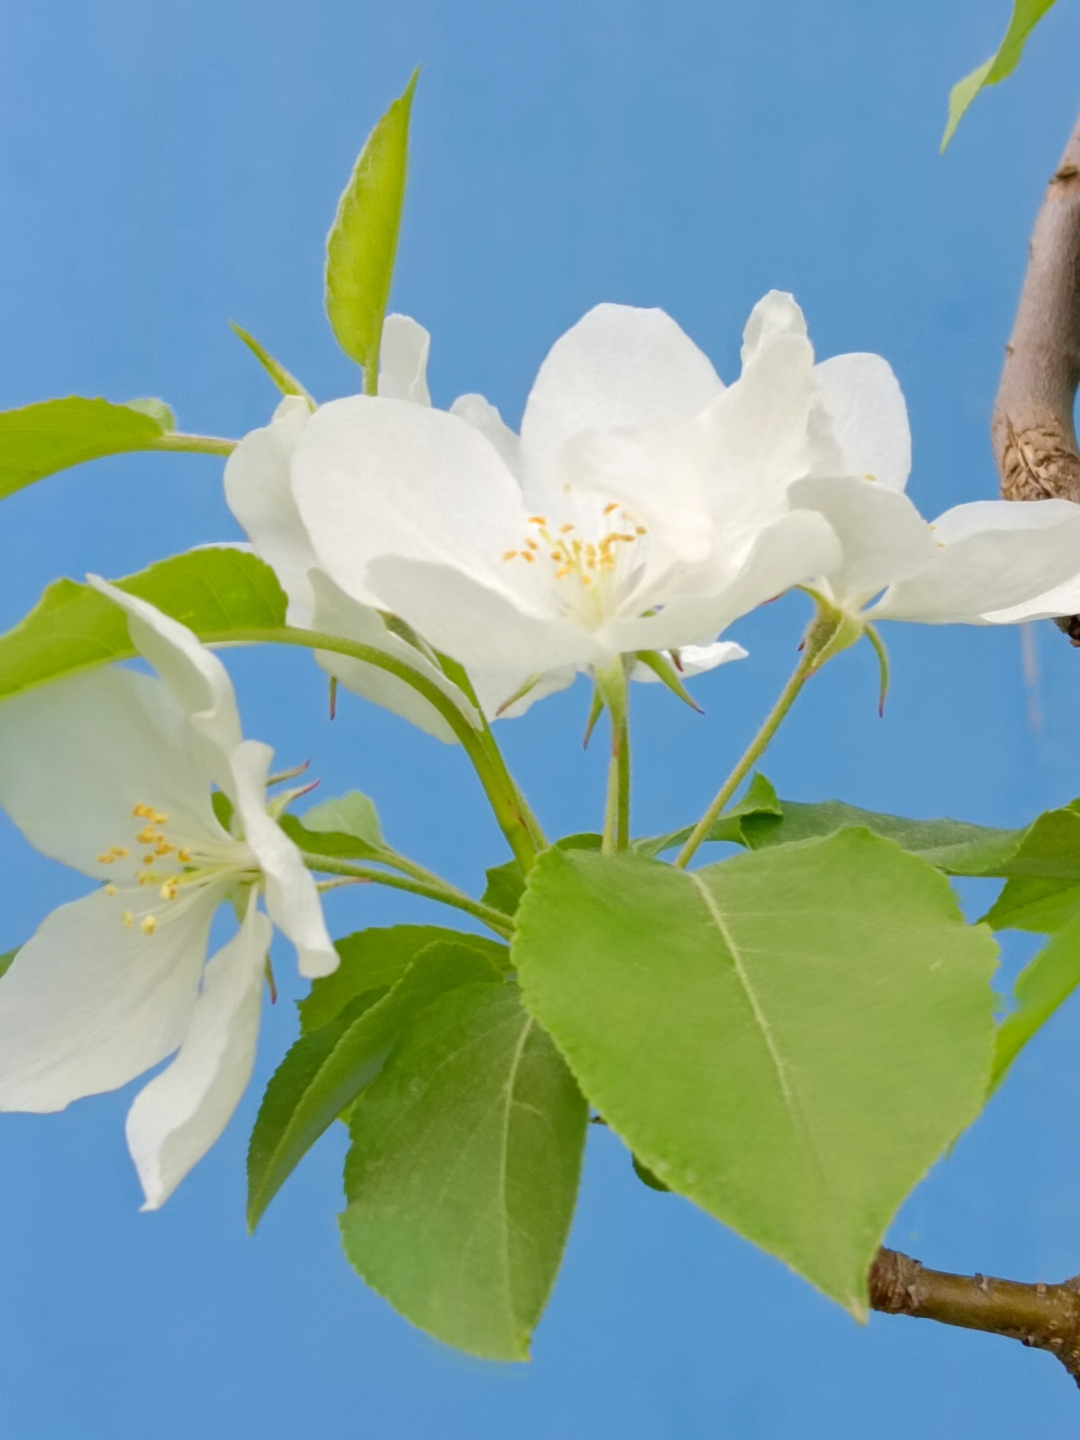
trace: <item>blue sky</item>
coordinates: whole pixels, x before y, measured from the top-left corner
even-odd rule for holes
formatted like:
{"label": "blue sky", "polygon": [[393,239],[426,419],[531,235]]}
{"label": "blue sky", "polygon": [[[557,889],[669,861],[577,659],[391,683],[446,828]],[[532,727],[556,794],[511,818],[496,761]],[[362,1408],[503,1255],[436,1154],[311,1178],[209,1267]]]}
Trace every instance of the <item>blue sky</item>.
{"label": "blue sky", "polygon": [[[411,183],[394,302],[432,329],[435,402],[479,389],[516,422],[535,369],[553,339],[597,300],[664,306],[732,378],[745,314],[767,288],[792,289],[805,308],[819,355],[870,348],[890,358],[909,397],[916,448],[911,493],[928,515],[996,491],[986,425],[1035,207],[1074,117],[1080,5],[1066,0],[1048,17],[1017,76],[976,103],[944,159],[937,152],[948,86],[992,51],[1007,21],[1005,0],[918,0],[901,7],[842,0],[550,0],[542,7],[484,0],[309,0],[302,8],[270,0],[45,0],[5,9],[0,79],[0,407],[66,393],[163,396],[188,428],[235,435],[266,420],[274,395],[225,322],[244,324],[324,399],[356,385],[321,315],[320,251],[338,193],[368,128],[419,62]],[[779,1266],[680,1201],[643,1188],[611,1135],[591,1136],[581,1204],[563,1272],[529,1367],[501,1368],[461,1358],[412,1330],[350,1273],[336,1245],[342,1136],[327,1136],[275,1202],[256,1240],[243,1232],[243,1157],[257,1086],[224,1138],[159,1215],[144,1216],[121,1132],[129,1093],[82,1102],[60,1117],[0,1116],[0,1434],[24,1440],[177,1440],[187,1436],[514,1440],[866,1439],[1059,1435],[1074,1413],[1075,1387],[1053,1361],[1002,1341],[882,1316],[861,1329]],[[1047,624],[1035,630],[1026,674],[1018,632],[891,627],[895,684],[885,720],[877,719],[873,655],[851,651],[812,685],[764,768],[785,795],[1011,825],[1080,792],[1080,659]],[[1050,1024],[983,1119],[905,1205],[891,1238],[932,1265],[1051,1280],[1080,1269],[1079,1007]],[[470,887],[503,853],[459,756],[348,698],[331,726],[322,685],[305,655],[232,654],[248,732],[273,743],[287,763],[310,757],[328,795],[356,785],[376,797],[391,839]],[[54,478],[4,503],[0,625],[13,624],[57,574],[124,574],[168,552],[235,535],[211,458],[127,457]],[[698,812],[790,668],[803,614],[791,598],[734,628],[752,657],[697,682],[704,720],[652,689],[637,696],[637,829],[664,829]],[[580,750],[588,697],[581,685],[502,728],[507,751],[552,831],[595,825],[603,757]],[[48,908],[81,888],[0,821],[0,951],[24,940]],[[333,903],[338,931],[425,914],[400,898],[360,893]],[[287,1000],[267,1017],[258,1074],[268,1076],[294,1032]]]}

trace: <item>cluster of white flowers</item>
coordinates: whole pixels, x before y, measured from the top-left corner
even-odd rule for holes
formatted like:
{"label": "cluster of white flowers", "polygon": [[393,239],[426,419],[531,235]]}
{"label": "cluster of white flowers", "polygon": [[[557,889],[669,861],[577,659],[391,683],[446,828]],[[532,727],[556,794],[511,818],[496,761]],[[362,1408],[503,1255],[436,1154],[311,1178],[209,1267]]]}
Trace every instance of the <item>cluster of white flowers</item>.
{"label": "cluster of white flowers", "polygon": [[[269,425],[246,436],[225,467],[227,500],[257,553],[274,568],[288,596],[291,624],[376,647],[406,662],[475,719],[474,703],[440,663],[446,655],[463,667],[485,715],[514,714],[585,672],[649,652],[671,653],[688,676],[746,654],[721,634],[734,619],[799,584],[862,626],[871,618],[994,624],[1080,609],[1080,507],[1065,501],[968,503],[927,524],[904,494],[912,454],[904,396],[885,360],[855,353],[816,364],[801,312],[790,296],[773,291],[754,308],[745,331],[740,379],[725,388],[708,359],[663,311],[598,305],[552,347],[529,396],[519,437],[480,395],[464,395],[445,412],[431,407],[425,376],[429,335],[405,316],[387,318],[378,397],[354,396],[312,410],[305,398],[286,397]],[[310,874],[266,807],[269,748],[243,738],[226,670],[184,627],[103,582],[94,582],[128,611],[133,642],[161,679],[122,670],[90,671],[0,705],[0,803],[38,849],[103,882],[89,895],[50,914],[0,982],[0,1108],[45,1111],[123,1084],[175,1052],[175,1058],[134,1100],[126,1131],[150,1209],[159,1206],[223,1130],[252,1072],[271,919],[297,946],[303,975],[326,975],[337,965]],[[358,660],[320,651],[320,662],[348,688],[451,740],[447,721],[406,680]],[[241,917],[238,933],[206,964],[210,923],[225,899]],[[228,825],[211,805],[214,790],[228,800]],[[639,662],[634,678],[656,678]]]}

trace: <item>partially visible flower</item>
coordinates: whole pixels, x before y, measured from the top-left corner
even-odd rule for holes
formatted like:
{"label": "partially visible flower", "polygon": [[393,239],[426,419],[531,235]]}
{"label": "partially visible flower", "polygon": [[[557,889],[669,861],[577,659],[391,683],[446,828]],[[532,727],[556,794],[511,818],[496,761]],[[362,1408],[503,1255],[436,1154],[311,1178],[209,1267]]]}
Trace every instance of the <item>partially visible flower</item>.
{"label": "partially visible flower", "polygon": [[904,493],[910,467],[910,436],[902,392],[883,362],[875,379],[868,369],[863,380],[874,382],[858,409],[859,425],[835,414],[840,409],[834,383],[845,356],[818,369],[837,366],[837,375],[826,375],[821,398],[829,422],[815,459],[814,475],[792,486],[792,503],[818,509],[840,538],[841,562],[816,576],[808,587],[849,616],[848,641],[856,639],[867,621],[887,619],[934,623],[1000,624],[1024,618],[1044,602],[1031,599],[1080,573],[1080,506],[1061,499],[1036,502],[979,501],[958,506],[927,523]]}
{"label": "partially visible flower", "polygon": [[[818,512],[789,504],[789,486],[812,471],[823,424],[812,351],[795,302],[774,292],[757,306],[747,327],[742,378],[726,391],[707,358],[663,311],[599,305],[557,342],[542,366],[526,406],[520,442],[480,397],[464,397],[447,413],[379,395],[330,402],[308,420],[292,458],[292,491],[318,561],[337,586],[357,603],[399,615],[425,640],[461,663],[490,700],[517,674],[540,691],[568,681],[578,668],[606,669],[617,656],[668,650],[704,669],[743,652],[715,638],[737,616],[840,560],[836,537]],[[493,696],[488,676],[504,686]]]}
{"label": "partially visible flower", "polygon": [[[11,699],[0,707],[0,803],[36,848],[102,882],[91,894],[54,910],[20,951],[0,984],[0,1110],[58,1111],[77,1098],[120,1087],[176,1051],[175,1059],[138,1094],[128,1114],[126,1134],[149,1209],[157,1209],[221,1134],[248,1082],[254,1061],[271,920],[296,944],[302,975],[328,975],[338,964],[312,877],[266,807],[269,746],[243,739],[232,686],[224,667],[185,627],[102,581],[91,581],[127,611],[133,642],[161,679],[117,667],[82,673]],[[224,901],[232,901],[241,920],[237,935],[205,963],[211,922]],[[222,824],[212,802],[213,786],[227,799],[232,823]],[[263,895],[270,920],[257,907]]]}

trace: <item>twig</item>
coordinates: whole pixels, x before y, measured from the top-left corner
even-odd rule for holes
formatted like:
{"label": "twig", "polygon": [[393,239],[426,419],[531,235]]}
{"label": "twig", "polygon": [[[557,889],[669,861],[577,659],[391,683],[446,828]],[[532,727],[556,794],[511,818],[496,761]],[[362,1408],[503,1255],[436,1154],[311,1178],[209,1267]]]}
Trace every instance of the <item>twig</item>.
{"label": "twig", "polygon": [[[991,437],[1003,495],[1009,500],[1036,500],[1058,497],[1080,502],[1080,458],[1073,420],[1073,406],[1080,375],[1080,124],[1079,120],[1050,183],[1032,233],[1027,271],[993,413]],[[1080,645],[1080,616],[1057,620],[1074,645]]]}
{"label": "twig", "polygon": [[984,1331],[1020,1341],[1023,1345],[1045,1350],[1057,1357],[1080,1386],[1080,1275],[1058,1284],[1028,1284],[980,1275],[966,1276],[928,1269],[906,1255],[881,1248],[869,1274],[871,1308],[878,1311],[936,1320],[950,1325]]}

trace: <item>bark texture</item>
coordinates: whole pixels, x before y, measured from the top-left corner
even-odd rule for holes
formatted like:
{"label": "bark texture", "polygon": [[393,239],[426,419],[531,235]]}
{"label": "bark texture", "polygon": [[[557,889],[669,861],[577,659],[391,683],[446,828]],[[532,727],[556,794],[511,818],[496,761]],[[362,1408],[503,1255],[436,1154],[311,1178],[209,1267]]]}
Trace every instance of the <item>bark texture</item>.
{"label": "bark texture", "polygon": [[871,1307],[878,1311],[936,1320],[942,1323],[996,1334],[1054,1354],[1080,1386],[1080,1275],[1057,1284],[1028,1284],[975,1274],[968,1276],[932,1270],[906,1255],[881,1248],[869,1275]]}
{"label": "bark texture", "polygon": [[[1078,121],[1047,190],[1030,242],[1028,267],[1012,335],[1009,341],[991,426],[992,441],[1003,495],[1009,500],[1035,500],[1057,497],[1080,502],[1080,460],[1073,418],[1073,406],[1080,375],[1080,125]],[[1080,617],[1070,616],[1056,621],[1075,645],[1080,645]]]}

